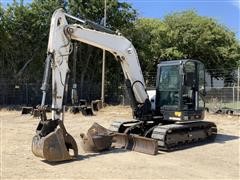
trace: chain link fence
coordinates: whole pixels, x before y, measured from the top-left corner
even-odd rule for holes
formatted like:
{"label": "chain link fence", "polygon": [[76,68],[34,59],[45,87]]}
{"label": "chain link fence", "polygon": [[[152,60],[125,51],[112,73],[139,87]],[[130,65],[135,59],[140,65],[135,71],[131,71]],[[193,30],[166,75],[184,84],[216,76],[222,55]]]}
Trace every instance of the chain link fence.
{"label": "chain link fence", "polygon": [[225,109],[225,110],[229,109],[234,110],[240,110],[240,68],[236,68],[238,69],[228,69],[224,71],[219,69],[209,70],[207,71],[214,72],[214,73],[210,74],[212,73],[207,73],[206,76],[206,96],[205,98],[206,106],[210,111],[217,112],[217,111]]}
{"label": "chain link fence", "polygon": [[[11,80],[5,79],[0,81],[0,106],[14,106],[18,105],[25,106],[35,106],[40,104],[42,98],[41,83],[29,83],[15,82],[11,82]],[[101,83],[91,82],[86,82],[82,84],[77,82],[78,98],[83,99],[90,103],[92,100],[96,100],[101,98]],[[129,100],[125,91],[125,85],[120,85],[119,87],[112,89],[106,89],[105,98],[105,102],[111,104],[129,104]],[[68,84],[68,92],[66,97],[64,101],[66,105],[71,105],[71,92],[72,84]],[[51,88],[49,88],[46,99],[45,104],[51,104]]]}
{"label": "chain link fence", "polygon": [[[206,81],[205,83],[206,95],[204,99],[206,107],[209,111],[214,112],[225,109],[225,110],[229,109],[230,110],[240,111],[240,68],[231,68],[227,69],[207,69],[205,75]],[[156,79],[156,72],[149,72],[144,75],[146,83],[147,89],[152,90],[150,89],[155,89]]]}
{"label": "chain link fence", "polygon": [[[209,110],[215,112],[220,109],[229,109],[240,110],[240,89],[239,85],[240,79],[240,69],[233,68],[225,70],[216,69],[206,70],[206,84],[205,82],[206,90],[206,94],[205,98],[206,106]],[[32,83],[12,82],[11,80],[2,78],[0,81],[0,106],[16,105],[20,105],[33,106],[40,104],[42,96],[42,93],[40,89],[42,83]],[[101,83],[91,82],[86,82],[81,86],[78,82],[78,91],[79,99],[86,99],[89,103],[93,100],[100,99],[101,95]],[[113,90],[106,89],[105,98],[106,103],[114,104],[118,104],[129,105],[129,100],[125,86],[123,84]],[[147,72],[144,76],[146,83],[147,89],[151,90],[155,89],[156,79],[156,72]],[[67,104],[71,104],[71,89],[72,85],[69,83],[68,89]],[[46,100],[46,104],[51,104],[51,90],[50,88]]]}
{"label": "chain link fence", "polygon": [[[0,106],[16,105],[35,106],[41,103],[42,95],[41,87],[41,83],[30,83],[12,82],[9,80],[0,81]],[[100,87],[101,87],[100,83],[87,83],[87,82],[83,84],[84,90],[80,93],[81,87],[79,82],[78,84],[79,90],[78,94],[80,95],[78,99],[85,99],[90,102],[92,100],[99,99],[100,95]],[[69,84],[68,89],[68,93],[66,101],[68,105],[69,104],[71,103],[71,89],[72,85],[70,84]],[[51,87],[48,91],[46,99],[46,104],[51,104]]]}

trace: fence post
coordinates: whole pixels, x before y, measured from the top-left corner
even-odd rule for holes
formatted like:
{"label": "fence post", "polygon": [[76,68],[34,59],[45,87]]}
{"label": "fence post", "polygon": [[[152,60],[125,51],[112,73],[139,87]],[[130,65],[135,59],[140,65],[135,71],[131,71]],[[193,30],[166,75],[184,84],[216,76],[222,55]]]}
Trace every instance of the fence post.
{"label": "fence post", "polygon": [[26,95],[26,104],[28,107],[28,84],[26,82],[25,87],[26,93],[25,91]]}
{"label": "fence post", "polygon": [[233,102],[233,106],[235,107],[235,85],[234,83],[232,91],[233,95],[232,97],[233,99],[232,98]]}
{"label": "fence post", "polygon": [[237,86],[237,109],[239,109],[239,100],[240,86],[240,67],[238,67],[238,73]]}

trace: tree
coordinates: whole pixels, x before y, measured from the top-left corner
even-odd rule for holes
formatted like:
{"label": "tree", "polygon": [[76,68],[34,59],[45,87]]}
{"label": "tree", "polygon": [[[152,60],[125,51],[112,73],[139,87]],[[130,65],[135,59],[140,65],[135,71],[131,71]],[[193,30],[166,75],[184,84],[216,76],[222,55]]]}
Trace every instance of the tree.
{"label": "tree", "polygon": [[4,44],[6,37],[6,32],[5,34],[3,23],[4,11],[0,2],[0,60],[1,58],[0,63],[1,63],[0,65],[1,75],[5,74],[4,73],[4,68],[3,70],[4,65],[3,56]]}
{"label": "tree", "polygon": [[0,53],[2,51],[4,43],[4,40],[6,36],[4,29],[3,23],[4,13],[4,8],[3,10],[2,6],[0,2]]}
{"label": "tree", "polygon": [[[82,42],[80,46],[81,52],[79,55],[79,61],[78,66],[80,77],[81,95],[85,89],[83,89],[83,85],[85,81],[92,82],[99,82],[99,86],[101,81],[102,54],[102,50],[83,43]],[[137,16],[136,10],[135,10],[127,3],[123,2],[119,2],[116,0],[107,0],[107,27],[113,30],[119,30],[124,34],[128,34],[128,32],[131,32],[131,27],[133,30],[133,23]],[[67,8],[70,14],[74,15],[78,17],[85,18],[91,20],[100,24],[103,20],[104,10],[104,1],[94,0],[70,0]],[[112,92],[117,91],[121,81],[119,81],[119,75],[121,71],[121,67],[119,63],[115,61],[113,55],[107,52],[106,57],[106,83],[108,92]]]}
{"label": "tree", "polygon": [[134,25],[135,26],[134,33],[131,34],[131,38],[134,45],[138,53],[138,54],[143,72],[146,74],[146,72],[152,72],[156,71],[156,66],[158,63],[159,59],[161,59],[163,46],[167,32],[166,27],[164,23],[158,19],[151,19],[143,18],[138,20],[137,20]]}
{"label": "tree", "polygon": [[231,67],[236,67],[237,61],[240,57],[238,50],[239,46],[239,43],[236,38],[234,33],[224,26],[218,23],[214,19],[206,17],[199,16],[193,11],[187,11],[180,13],[175,13],[171,15],[165,17],[164,22],[168,29],[168,36],[171,37],[172,42],[171,45],[174,46],[183,53],[182,57],[187,58],[199,59],[203,62],[208,69],[212,69],[221,68],[223,69]]}
{"label": "tree", "polygon": [[193,11],[186,11],[179,13],[174,13],[165,17],[163,20],[155,19],[141,19],[137,21],[135,26],[136,30],[135,29],[136,34],[133,39],[133,44],[137,47],[142,63],[146,67],[145,71],[151,71],[154,69],[147,64],[156,65],[157,61],[177,59],[197,59],[203,62],[207,69],[222,69],[223,73],[217,74],[217,77],[213,71],[209,71],[213,76],[218,78],[224,76],[226,69],[237,66],[237,63],[240,58],[239,46],[239,41],[236,39],[235,34],[228,29],[211,18],[199,16]]}
{"label": "tree", "polygon": [[[84,0],[69,0],[68,2],[63,0],[34,0],[29,4],[25,4],[21,0],[19,4],[16,0],[11,5],[7,6],[5,11],[0,5],[0,16],[1,20],[0,25],[0,39],[1,43],[0,56],[4,58],[0,58],[1,72],[8,78],[19,80],[20,79],[24,82],[41,82],[43,71],[43,65],[46,54],[51,17],[54,11],[59,8],[64,8],[67,12],[76,16],[83,17],[99,23],[101,23],[104,9],[104,1],[92,0],[88,1]],[[97,82],[101,83],[102,50],[82,43],[79,48],[78,77],[83,85],[85,80],[93,83]],[[120,2],[116,0],[108,0],[107,25],[114,30],[118,29],[122,32],[130,31],[128,27],[133,27],[133,22],[137,16],[136,12],[129,4]],[[107,53],[106,75],[108,82],[105,84],[113,84],[113,81],[117,79],[119,74],[113,73],[120,70],[120,65],[114,65],[117,63],[111,54]],[[117,88],[120,82],[115,83]]]}
{"label": "tree", "polygon": [[[240,64],[240,45],[234,34],[229,29],[210,18],[197,15],[195,11],[188,11],[167,15],[163,20],[157,19],[137,19],[138,15],[135,9],[127,3],[116,0],[107,0],[107,27],[113,30],[118,30],[126,37],[132,41],[138,53],[143,72],[155,72],[157,63],[162,60],[183,59],[188,58],[201,60],[205,64],[208,69],[222,69],[221,73],[217,74],[209,70],[213,77],[221,78],[228,74],[232,74],[226,70]],[[25,4],[21,0],[19,4],[15,1],[4,9],[0,6],[0,72],[10,78],[19,78],[23,81],[41,82],[43,71],[43,65],[46,54],[49,30],[51,17],[54,11],[60,7],[64,8],[69,13],[78,17],[86,18],[98,23],[102,22],[104,11],[104,2],[97,0],[34,0],[29,4]],[[78,78],[82,84],[82,88],[84,82],[101,82],[102,50],[80,42],[78,56]],[[113,60],[115,58],[109,53],[107,53],[106,66],[106,75],[108,92],[116,92],[121,84],[121,67],[119,63]]]}
{"label": "tree", "polygon": [[34,81],[38,80],[40,83],[43,69],[38,67],[43,67],[43,63],[45,58],[47,46],[48,35],[50,24],[50,19],[54,9],[61,7],[61,3],[56,0],[35,0],[30,4],[24,5],[23,0],[18,3],[15,1],[10,5],[6,9],[3,14],[2,20],[3,28],[5,33],[4,37],[1,33],[1,39],[5,37],[1,54],[2,54],[2,63],[4,63],[3,69],[4,73],[9,78],[13,78],[19,81],[20,78],[23,81]]}
{"label": "tree", "polygon": [[[8,7],[4,12],[2,19],[2,27],[4,31],[4,35],[0,36],[5,39],[4,40],[2,48],[1,47],[2,51],[3,62],[4,66],[1,68],[4,68],[6,72],[11,78],[13,74],[16,74],[17,70],[25,57],[26,53],[27,55],[29,51],[29,49],[24,47],[23,44],[28,43],[29,43],[29,36],[24,36],[25,33],[29,27],[28,25],[27,27],[27,19],[28,13],[27,8],[19,4],[15,1],[14,1],[12,5],[13,6],[8,6]],[[25,53],[25,54],[21,52],[22,51],[26,52]]]}

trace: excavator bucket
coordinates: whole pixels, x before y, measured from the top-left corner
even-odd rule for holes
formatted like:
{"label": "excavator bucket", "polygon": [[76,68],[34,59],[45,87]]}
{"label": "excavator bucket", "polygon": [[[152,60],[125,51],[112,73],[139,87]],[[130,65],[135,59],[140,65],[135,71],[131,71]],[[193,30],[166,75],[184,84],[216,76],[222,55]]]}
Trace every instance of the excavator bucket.
{"label": "excavator bucket", "polygon": [[128,135],[123,133],[114,133],[113,142],[113,146],[119,148],[123,148],[127,147],[128,141],[129,141],[128,139]]}
{"label": "excavator bucket", "polygon": [[81,106],[81,111],[84,116],[93,116],[94,114],[91,107],[83,106]]}
{"label": "excavator bucket", "polygon": [[[38,127],[37,130],[39,130],[37,134],[33,137],[32,144],[32,151],[35,156],[40,157],[50,162],[53,162],[76,159],[75,158],[78,154],[77,144],[72,136],[66,132],[66,130],[63,125],[61,121],[58,126],[52,131],[53,127],[51,121],[47,122],[49,123],[44,122],[40,122]],[[73,155],[70,155],[69,150],[72,149],[73,151]]]}
{"label": "excavator bucket", "polygon": [[127,149],[130,150],[139,152],[152,155],[156,155],[158,151],[158,145],[156,140],[149,138],[139,136],[135,135],[131,135],[122,133],[117,133],[110,131],[96,123],[94,123],[90,128],[87,133],[87,135],[83,134],[80,135],[82,139],[82,146],[85,151],[90,152],[98,152],[104,150],[109,149],[113,143],[114,147]]}
{"label": "excavator bucket", "polygon": [[22,113],[22,115],[25,114],[32,114],[33,110],[33,107],[22,107],[21,115]]}
{"label": "excavator bucket", "polygon": [[80,134],[80,136],[82,140],[82,146],[85,152],[97,152],[109,149],[111,147],[113,135],[110,135],[110,131],[100,125],[96,123],[94,123],[89,129],[86,135],[84,134]]}

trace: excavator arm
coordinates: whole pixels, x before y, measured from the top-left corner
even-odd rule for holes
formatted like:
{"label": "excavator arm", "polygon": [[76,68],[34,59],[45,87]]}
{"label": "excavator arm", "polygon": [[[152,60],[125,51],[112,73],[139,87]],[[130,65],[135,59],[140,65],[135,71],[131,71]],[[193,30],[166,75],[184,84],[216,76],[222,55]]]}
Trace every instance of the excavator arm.
{"label": "excavator arm", "polygon": [[[65,13],[62,9],[58,9],[54,13],[51,20],[51,24],[48,45],[47,56],[45,64],[45,69],[43,81],[41,88],[43,92],[42,101],[40,108],[42,112],[41,119],[37,128],[37,134],[33,137],[32,150],[36,156],[42,157],[50,161],[60,161],[70,159],[77,155],[78,149],[75,141],[71,135],[67,133],[63,123],[64,115],[64,96],[66,93],[69,69],[68,64],[68,59],[73,47],[71,40],[75,40],[81,42],[106,50],[113,54],[116,60],[120,62],[125,78],[135,118],[142,120],[146,117],[151,116],[151,104],[149,100],[138,58],[136,51],[131,42],[127,39],[119,34],[87,20],[82,20]],[[45,114],[44,110],[46,95],[48,88],[48,83],[52,72],[52,117],[49,121]],[[78,21],[78,24],[68,24],[67,17]],[[69,149],[73,149],[75,155],[71,156],[68,154]],[[91,27],[91,29],[83,26],[87,24]]]}
{"label": "excavator arm", "polygon": [[[115,56],[116,60],[120,62],[126,81],[131,100],[132,107],[134,112],[135,116],[140,119],[146,114],[150,112],[151,107],[146,90],[142,72],[140,66],[137,54],[135,49],[131,42],[127,39],[119,34],[113,34],[106,32],[93,29],[85,28],[84,25],[88,22],[66,14],[61,8],[54,13],[52,18],[51,25],[48,47],[48,52],[46,52],[52,56],[52,103],[53,115],[52,119],[61,119],[61,113],[63,109],[63,105],[64,93],[66,86],[67,75],[69,71],[68,64],[68,59],[72,46],[71,40],[79,41],[108,51]],[[80,24],[69,25],[66,19],[67,16],[80,22]],[[141,108],[144,106],[145,104],[145,108]]]}
{"label": "excavator arm", "polygon": [[[147,103],[148,103],[148,109],[151,109],[148,102],[149,102],[143,77],[138,58],[136,51],[131,42],[124,37],[118,34],[113,34],[106,32],[93,29],[85,28],[84,25],[88,22],[75,18],[82,24],[68,25],[66,18],[67,16],[71,18],[73,17],[67,14],[61,9],[58,9],[53,15],[51,26],[48,48],[48,53],[53,54],[52,77],[52,89],[53,97],[52,108],[60,111],[61,113],[65,86],[66,84],[66,76],[69,70],[68,67],[68,61],[69,51],[72,47],[71,46],[71,40],[75,40],[106,50],[110,52],[115,56],[116,60],[120,62],[126,81],[132,104],[134,111],[137,111],[138,107]],[[53,119],[58,119],[59,117],[57,111],[53,111]],[[138,115],[138,118],[141,118],[140,115]],[[149,112],[148,110],[145,112]]]}

